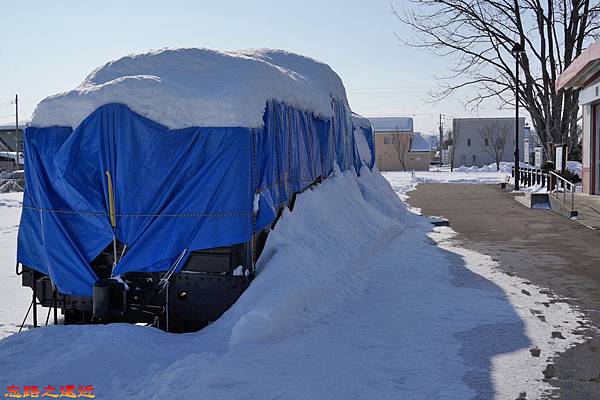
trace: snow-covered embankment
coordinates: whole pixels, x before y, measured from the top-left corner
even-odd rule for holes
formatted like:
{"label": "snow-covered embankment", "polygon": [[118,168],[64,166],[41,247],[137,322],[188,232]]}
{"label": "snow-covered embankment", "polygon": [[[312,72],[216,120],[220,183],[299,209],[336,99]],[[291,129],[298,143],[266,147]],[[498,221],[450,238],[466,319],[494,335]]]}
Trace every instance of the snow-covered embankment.
{"label": "snow-covered embankment", "polygon": [[[482,398],[515,399],[522,390],[532,399],[550,386],[541,379],[545,360],[580,339],[569,333],[579,316],[563,303],[543,310],[548,326],[535,325],[539,319],[528,311],[544,298],[536,294],[526,297],[517,295],[521,282],[493,270],[493,262],[482,255],[461,253],[462,249],[450,247],[448,232],[433,233],[428,219],[408,212],[380,173],[363,170],[359,178],[352,172],[340,173],[298,196],[292,212],[286,210],[268,240],[259,264],[260,274],[239,300],[223,317],[199,333],[179,335],[167,334],[156,329],[118,324],[106,326],[62,326],[39,329],[12,336],[0,342],[0,384],[94,384],[98,398],[202,398],[220,399],[253,398],[357,398],[463,399]],[[561,320],[566,339],[552,341],[545,335]],[[409,181],[393,186],[403,195],[414,185]],[[541,358],[532,358],[528,349],[536,345],[542,350]],[[443,247],[438,247],[429,235]]]}

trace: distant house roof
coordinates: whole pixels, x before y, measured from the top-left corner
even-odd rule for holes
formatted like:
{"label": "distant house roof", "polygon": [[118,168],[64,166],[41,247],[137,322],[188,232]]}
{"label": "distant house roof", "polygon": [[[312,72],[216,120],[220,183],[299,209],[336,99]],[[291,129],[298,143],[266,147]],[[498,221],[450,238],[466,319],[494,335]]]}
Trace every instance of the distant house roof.
{"label": "distant house roof", "polygon": [[0,128],[0,151],[15,151],[16,145],[16,138],[14,130],[4,130]]}
{"label": "distant house roof", "polygon": [[[14,130],[15,129],[15,125],[14,121],[3,121],[5,122],[0,122],[0,131]],[[24,129],[29,124],[29,120],[23,120],[19,121],[19,129]]]}
{"label": "distant house roof", "polygon": [[431,149],[430,138],[423,137],[420,132],[417,132],[412,135],[409,150],[411,152],[429,152]]}
{"label": "distant house roof", "polygon": [[2,135],[0,135],[0,151],[4,152],[8,152],[13,151],[13,149],[10,144],[6,142],[7,141],[3,139]]}
{"label": "distant house roof", "polygon": [[371,122],[374,128],[375,133],[384,132],[413,132],[413,117],[367,117]]}

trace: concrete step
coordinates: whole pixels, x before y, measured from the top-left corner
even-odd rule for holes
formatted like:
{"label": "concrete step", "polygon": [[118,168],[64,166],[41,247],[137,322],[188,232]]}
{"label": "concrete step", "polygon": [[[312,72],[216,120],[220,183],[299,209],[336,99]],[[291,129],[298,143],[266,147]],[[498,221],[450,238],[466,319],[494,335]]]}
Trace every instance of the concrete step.
{"label": "concrete step", "polygon": [[[561,200],[557,199],[556,198],[555,196],[551,195],[550,197],[549,195],[550,204],[553,211],[568,218],[572,218],[578,215],[579,214],[577,210],[572,210],[567,206],[563,204]],[[559,194],[559,196],[563,196],[561,195]]]}
{"label": "concrete step", "polygon": [[552,207],[550,202],[548,193],[525,193],[522,195],[517,195],[513,198],[518,202],[524,205],[529,208],[538,209],[551,209]]}

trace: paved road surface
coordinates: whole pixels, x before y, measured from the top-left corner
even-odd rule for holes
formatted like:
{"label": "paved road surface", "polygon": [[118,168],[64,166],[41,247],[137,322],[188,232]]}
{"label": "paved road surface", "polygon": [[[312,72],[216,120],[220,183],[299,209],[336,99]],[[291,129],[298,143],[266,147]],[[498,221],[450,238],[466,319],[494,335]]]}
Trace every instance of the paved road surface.
{"label": "paved road surface", "polygon": [[[505,272],[511,272],[540,286],[549,288],[556,296],[572,299],[568,302],[584,310],[594,325],[600,327],[600,231],[594,231],[547,210],[535,210],[529,209],[516,202],[511,194],[493,185],[455,184],[419,184],[416,191],[411,192],[409,202],[412,206],[421,208],[424,214],[444,217],[450,220],[451,227],[460,234],[456,237],[466,247],[494,257]],[[600,334],[591,332],[593,338],[563,353],[555,362],[555,374],[557,379],[552,379],[551,383],[560,388],[560,398],[572,400],[583,399],[600,399]]]}

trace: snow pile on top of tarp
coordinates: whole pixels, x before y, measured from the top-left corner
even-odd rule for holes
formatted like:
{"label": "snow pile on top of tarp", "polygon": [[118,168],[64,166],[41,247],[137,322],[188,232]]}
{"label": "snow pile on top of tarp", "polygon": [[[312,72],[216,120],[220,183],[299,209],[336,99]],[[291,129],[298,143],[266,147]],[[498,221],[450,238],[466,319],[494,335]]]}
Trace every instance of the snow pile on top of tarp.
{"label": "snow pile on top of tarp", "polygon": [[352,112],[352,117],[354,125],[357,126],[361,128],[373,130],[373,126],[371,122],[368,118],[362,116],[356,113]]}
{"label": "snow pile on top of tarp", "polygon": [[346,93],[341,79],[328,65],[310,58],[281,50],[255,49],[232,51],[220,51],[202,48],[166,48],[145,53],[129,55],[103,65],[91,73],[80,86],[70,91],[49,97],[39,103],[32,117],[31,126],[40,127],[58,126],[77,127],[83,120],[100,106],[111,103],[123,103],[132,110],[171,129],[190,127],[261,127],[267,101],[275,100],[322,117],[332,117],[331,97],[347,105]]}

